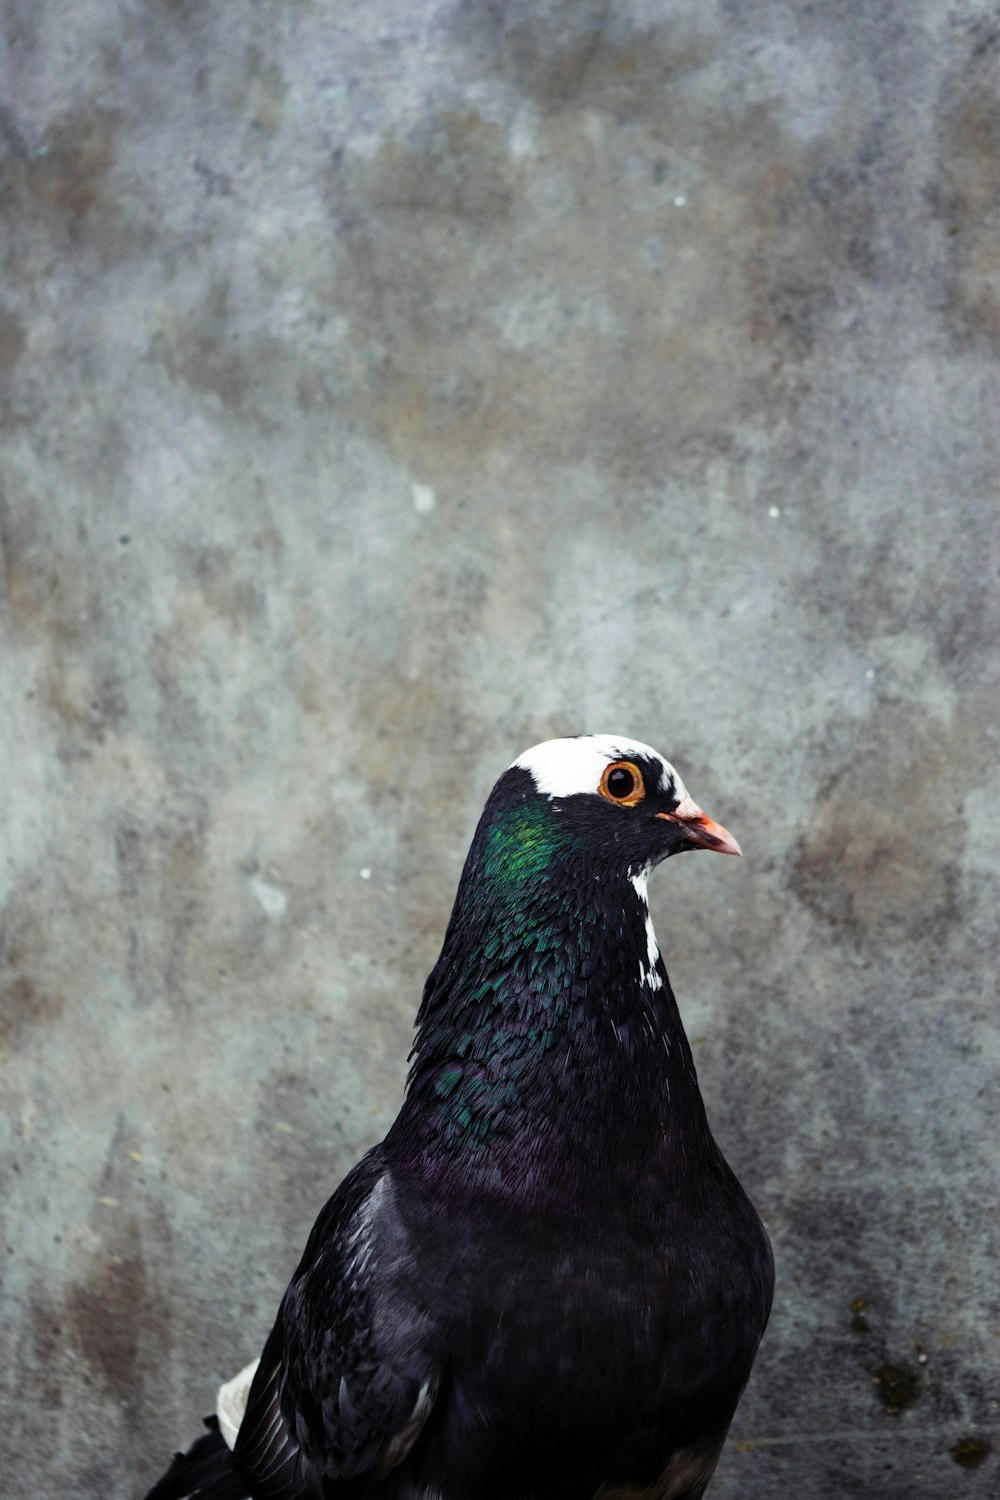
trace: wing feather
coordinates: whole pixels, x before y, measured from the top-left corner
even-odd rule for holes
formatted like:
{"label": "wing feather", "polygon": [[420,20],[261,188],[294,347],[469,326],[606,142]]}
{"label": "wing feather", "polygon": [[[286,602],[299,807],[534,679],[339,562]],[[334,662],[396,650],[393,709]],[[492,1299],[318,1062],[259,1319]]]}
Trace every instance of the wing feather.
{"label": "wing feather", "polygon": [[440,1382],[439,1366],[430,1349],[432,1322],[427,1310],[415,1305],[414,1280],[407,1258],[406,1235],[394,1205],[394,1187],[378,1147],[347,1177],[321,1214],[283,1301],[253,1382],[234,1451],[234,1465],[259,1500],[298,1500],[324,1492],[325,1482],[365,1478],[380,1480],[406,1460],[430,1415]]}

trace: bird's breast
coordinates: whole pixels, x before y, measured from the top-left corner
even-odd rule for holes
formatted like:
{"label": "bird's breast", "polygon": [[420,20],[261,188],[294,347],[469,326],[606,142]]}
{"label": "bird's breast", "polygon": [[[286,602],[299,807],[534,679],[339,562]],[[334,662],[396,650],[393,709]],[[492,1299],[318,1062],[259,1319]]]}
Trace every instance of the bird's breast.
{"label": "bird's breast", "polygon": [[750,1205],[709,1200],[695,1209],[684,1203],[666,1204],[658,1214],[639,1204],[630,1215],[615,1201],[592,1205],[590,1217],[540,1212],[495,1212],[496,1204],[470,1205],[434,1225],[435,1253],[424,1262],[447,1268],[442,1285],[427,1291],[448,1308],[449,1346],[475,1384],[482,1380],[485,1391],[519,1391],[518,1399],[534,1410],[545,1408],[552,1392],[571,1392],[575,1411],[606,1404],[620,1391],[625,1404],[641,1392],[663,1391],[664,1398],[732,1378],[734,1371],[748,1372],[766,1319],[770,1295],[770,1261],[766,1238]]}
{"label": "bird's breast", "polygon": [[399,1196],[426,1306],[444,1309],[439,1332],[449,1371],[434,1432],[428,1434],[428,1474],[455,1462],[455,1454],[477,1454],[468,1489],[485,1500],[524,1493],[589,1500],[607,1483],[607,1497],[681,1495],[666,1467],[683,1451],[693,1464],[712,1464],[754,1358],[770,1302],[770,1252],[759,1220],[714,1148],[692,1172],[670,1173],[655,1152],[610,1174],[581,1169],[564,1192],[526,1198],[469,1178],[402,1184]]}

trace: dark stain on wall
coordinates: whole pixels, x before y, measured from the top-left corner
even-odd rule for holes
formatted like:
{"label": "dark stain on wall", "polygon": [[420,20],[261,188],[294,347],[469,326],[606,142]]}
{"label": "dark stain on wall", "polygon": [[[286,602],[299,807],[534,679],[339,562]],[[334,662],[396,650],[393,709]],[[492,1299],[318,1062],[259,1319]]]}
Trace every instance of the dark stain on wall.
{"label": "dark stain on wall", "polygon": [[454,34],[482,68],[495,73],[548,112],[582,108],[602,108],[625,122],[648,113],[651,105],[671,85],[704,67],[713,55],[713,43],[685,17],[678,15],[672,28],[633,28],[621,23],[610,0],[584,0],[580,3],[555,3],[541,7],[523,2],[497,6],[489,0],[475,0],[454,12]]}
{"label": "dark stain on wall", "polygon": [[13,1048],[39,1028],[43,1029],[58,1019],[64,1008],[64,998],[48,993],[33,977],[22,974],[11,977],[0,977],[0,1048]]}
{"label": "dark stain on wall", "polygon": [[923,1387],[923,1376],[919,1367],[908,1363],[891,1363],[886,1362],[876,1368],[873,1377],[879,1399],[886,1414],[896,1416],[915,1404],[920,1398]]}
{"label": "dark stain on wall", "polygon": [[140,1390],[145,1371],[139,1366],[138,1355],[141,1328],[148,1312],[145,1266],[139,1249],[136,1223],[132,1221],[128,1237],[129,1251],[95,1263],[87,1281],[71,1289],[67,1301],[68,1321],[79,1352],[93,1374],[109,1393],[121,1399],[134,1398]]}
{"label": "dark stain on wall", "polygon": [[114,850],[123,912],[128,923],[127,972],[137,1002],[141,1004],[168,1001],[177,1006],[195,998],[188,993],[188,970],[192,951],[198,952],[205,901],[207,814],[196,800],[178,791],[155,819],[145,818],[138,824],[122,816],[114,831]]}
{"label": "dark stain on wall", "polygon": [[888,701],[879,705],[868,722],[858,728],[858,739],[839,767],[820,784],[808,830],[800,839],[791,863],[791,888],[823,920],[858,938],[940,935],[957,917],[956,891],[965,847],[966,827],[961,809],[962,793],[973,785],[979,760],[978,736],[963,722],[941,723],[914,702]]}
{"label": "dark stain on wall", "polygon": [[[94,1382],[108,1395],[134,1409],[142,1400],[147,1381],[157,1381],[159,1369],[172,1344],[173,1332],[155,1273],[146,1262],[140,1218],[112,1207],[95,1208],[95,1223],[102,1237],[102,1247],[91,1255],[84,1277],[69,1285],[65,1293],[63,1316],[67,1340],[77,1352]],[[170,1237],[164,1214],[151,1205],[143,1217],[158,1233],[157,1257],[161,1256]]]}
{"label": "dark stain on wall", "polygon": [[952,1459],[958,1466],[967,1469],[976,1469],[982,1466],[993,1451],[993,1443],[987,1438],[975,1433],[959,1440],[948,1450]]}
{"label": "dark stain on wall", "polygon": [[24,506],[16,509],[6,497],[0,495],[0,548],[2,552],[2,604],[10,626],[16,631],[47,636],[62,644],[78,643],[101,618],[102,606],[99,590],[85,554],[55,543],[47,536],[36,514]]}
{"label": "dark stain on wall", "polygon": [[[566,37],[531,24],[531,46],[551,49],[560,105],[533,119],[528,147],[475,110],[443,109],[388,137],[371,159],[333,153],[325,188],[339,245],[325,299],[331,311],[349,310],[347,336],[332,344],[327,366],[300,370],[296,381],[304,408],[318,411],[325,403],[383,441],[401,461],[437,483],[475,466],[495,449],[525,444],[560,464],[584,450],[602,466],[639,481],[684,464],[684,454],[728,443],[733,425],[772,413],[794,390],[840,295],[877,274],[875,199],[880,144],[875,121],[860,119],[851,143],[804,145],[786,133],[774,106],[735,93],[709,107],[685,94],[682,81],[695,56],[680,64],[665,33],[581,36],[576,22]],[[719,242],[728,245],[728,277],[700,276]],[[565,199],[565,214],[537,219],[531,208],[539,196]],[[527,71],[542,90],[549,69],[540,62]],[[685,297],[676,297],[677,269],[683,267]],[[579,74],[578,87],[566,88],[566,73]]]}
{"label": "dark stain on wall", "polygon": [[951,327],[958,337],[983,339],[994,349],[1000,339],[1000,221],[996,210],[1000,199],[1000,95],[996,84],[1000,65],[1000,30],[993,21],[982,21],[970,31],[968,56],[951,73],[943,89],[938,140],[938,170],[928,194],[945,232],[948,294],[946,309]]}
{"label": "dark stain on wall", "polygon": [[104,182],[114,157],[115,138],[121,123],[120,115],[114,110],[93,108],[65,114],[46,130],[44,151],[34,153],[20,164],[21,180],[26,191],[40,206],[72,225],[80,223],[100,205],[104,191]]}
{"label": "dark stain on wall", "polygon": [[23,322],[9,309],[0,307],[0,373],[16,363],[23,353],[26,343],[26,332]]}

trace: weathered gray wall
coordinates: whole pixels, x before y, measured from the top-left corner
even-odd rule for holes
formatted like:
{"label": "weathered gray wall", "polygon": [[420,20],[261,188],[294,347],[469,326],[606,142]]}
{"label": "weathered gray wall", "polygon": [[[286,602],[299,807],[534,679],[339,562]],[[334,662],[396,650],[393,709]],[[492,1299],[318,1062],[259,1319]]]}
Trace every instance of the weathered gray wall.
{"label": "weathered gray wall", "polygon": [[967,1438],[1000,1444],[997,1091],[1000,1052],[990,960],[997,899],[997,514],[1000,317],[1000,30],[988,0],[803,3],[397,0],[206,5],[180,0],[6,0],[2,28],[2,896],[5,1495],[41,1500],[133,1497],[196,1427],[218,1381],[256,1352],[315,1211],[343,1171],[386,1127],[400,1095],[413,1011],[444,926],[467,838],[492,779],[522,747],[556,732],[621,729],[656,743],[745,844],[745,861],[679,860],[655,881],[654,908],[718,1135],[770,1224],[780,1275],[774,1321],[712,1494],[723,1498],[995,1495],[998,1455],[963,1469],[948,1451]]}

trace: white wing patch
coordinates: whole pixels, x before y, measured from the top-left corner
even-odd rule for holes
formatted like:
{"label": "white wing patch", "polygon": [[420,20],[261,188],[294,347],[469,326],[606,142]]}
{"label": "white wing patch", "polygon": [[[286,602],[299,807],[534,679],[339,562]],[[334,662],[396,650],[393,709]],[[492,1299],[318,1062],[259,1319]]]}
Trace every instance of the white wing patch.
{"label": "white wing patch", "polygon": [[652,747],[624,736],[593,735],[574,738],[556,739],[541,743],[522,753],[511,765],[527,770],[532,774],[539,792],[552,796],[568,796],[578,793],[597,792],[604,769],[610,762],[621,759],[648,758],[661,764],[660,789],[666,792],[673,781],[678,796],[686,795],[683,784],[673,767]]}
{"label": "white wing patch", "polygon": [[234,1448],[241,1423],[245,1414],[250,1388],[260,1362],[258,1358],[247,1365],[234,1377],[220,1386],[216,1400],[216,1413],[221,1434],[230,1450]]}

